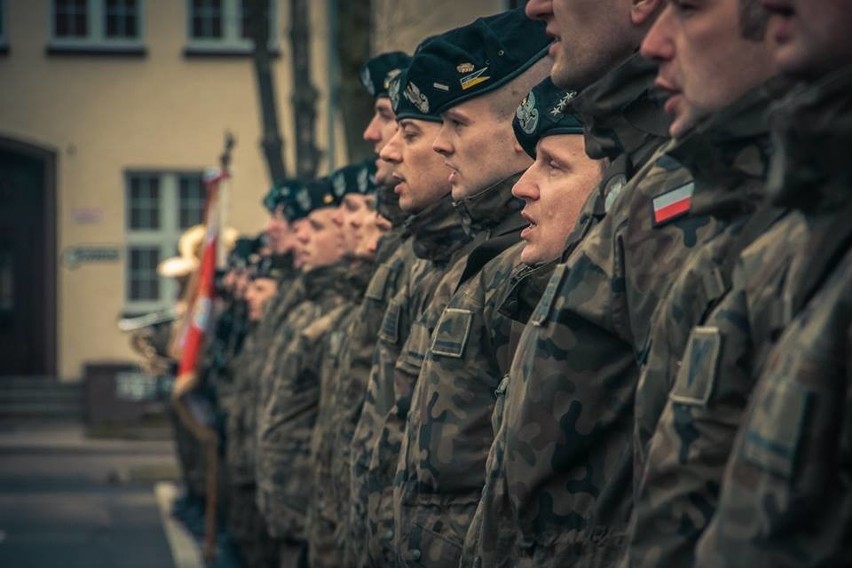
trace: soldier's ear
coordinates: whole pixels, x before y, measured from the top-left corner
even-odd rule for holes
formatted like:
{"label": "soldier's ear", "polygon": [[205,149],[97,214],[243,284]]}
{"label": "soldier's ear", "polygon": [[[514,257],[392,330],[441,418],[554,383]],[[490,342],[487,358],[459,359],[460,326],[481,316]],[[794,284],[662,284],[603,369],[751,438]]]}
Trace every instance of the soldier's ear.
{"label": "soldier's ear", "polygon": [[649,28],[660,12],[664,4],[664,0],[631,0],[631,22],[636,26],[644,26]]}

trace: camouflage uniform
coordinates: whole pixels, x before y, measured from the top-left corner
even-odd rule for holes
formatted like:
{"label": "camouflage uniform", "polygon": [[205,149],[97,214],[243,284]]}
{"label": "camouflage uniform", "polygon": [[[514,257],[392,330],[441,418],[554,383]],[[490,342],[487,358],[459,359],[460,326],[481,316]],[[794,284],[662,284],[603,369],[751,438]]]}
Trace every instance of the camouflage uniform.
{"label": "camouflage uniform", "polygon": [[256,473],[258,506],[266,521],[271,536],[281,542],[284,547],[299,548],[306,538],[304,532],[310,480],[310,439],[316,418],[319,395],[319,365],[324,348],[324,338],[334,321],[324,316],[346,301],[350,291],[347,275],[350,269],[349,263],[341,262],[333,265],[321,267],[304,274],[302,279],[306,292],[305,300],[290,311],[272,347],[271,357],[266,362],[263,378],[270,377],[273,382],[261,388],[257,435]]}
{"label": "camouflage uniform", "polygon": [[[378,528],[370,525],[367,513],[368,497],[373,490],[368,470],[386,415],[393,405],[393,379],[394,367],[414,320],[431,298],[436,284],[446,269],[451,259],[469,241],[461,226],[461,219],[454,211],[450,197],[446,196],[437,203],[409,219],[406,225],[411,234],[411,251],[418,259],[411,267],[407,280],[389,302],[381,324],[362,409],[352,439],[350,461],[349,534],[347,540],[347,565],[385,565],[389,559],[389,550],[381,548],[378,538],[373,538],[368,542],[368,534],[377,535]],[[368,550],[372,560],[368,562]]]}
{"label": "camouflage uniform", "polygon": [[[674,153],[694,174],[696,186],[709,188],[695,195],[690,214],[702,211],[727,220],[728,225],[685,264],[653,319],[653,329],[637,390],[635,406],[634,461],[635,498],[629,553],[631,565],[686,565],[692,562],[694,544],[705,525],[704,516],[714,508],[717,487],[710,483],[695,484],[696,472],[708,466],[703,450],[717,446],[719,438],[697,423],[705,420],[699,407],[706,404],[707,393],[698,386],[713,383],[698,377],[715,366],[716,356],[722,349],[732,372],[752,362],[746,330],[750,327],[749,320],[776,302],[775,294],[748,294],[744,281],[733,290],[735,266],[741,252],[783,215],[780,209],[765,206],[755,213],[753,208],[763,201],[770,146],[766,115],[774,85],[768,85],[751,92],[729,108],[718,113],[685,139]],[[761,281],[777,263],[765,250],[767,242],[761,239],[757,248],[744,255],[746,265],[762,264]],[[741,403],[751,381],[738,374],[730,387],[716,392],[732,401],[735,390]],[[789,225],[781,235],[772,231],[772,238],[790,239]],[[710,439],[698,441],[692,437],[697,433],[710,434]],[[678,443],[679,434],[687,434],[684,444]],[[718,477],[707,479],[704,473],[701,479],[718,483]],[[701,325],[693,331],[688,351],[691,328]],[[661,431],[654,434],[659,419]],[[681,466],[684,473],[674,473]]]}
{"label": "camouflage uniform", "polygon": [[[655,228],[651,205],[654,199],[690,187],[690,174],[663,151],[652,156],[663,140],[667,125],[658,105],[648,98],[656,67],[636,56],[583,91],[574,102],[587,126],[587,150],[593,158],[609,157],[611,161],[599,193],[589,200],[593,214],[585,214],[568,241],[568,260],[557,267],[521,338],[508,376],[501,384],[494,420],[501,425],[487,459],[486,489],[483,496],[479,549],[473,565],[494,566],[516,563],[523,565],[611,565],[622,548],[631,503],[631,470],[632,396],[638,374],[635,345],[643,346],[649,318],[659,297],[665,292],[666,277],[680,265],[685,249],[712,233],[715,223],[705,217],[681,217]],[[591,227],[610,203],[612,208],[596,226]],[[631,181],[621,192],[620,182]]]}
{"label": "camouflage uniform", "polygon": [[[330,484],[338,519],[348,519],[349,511],[352,458],[352,441],[363,406],[378,336],[382,321],[389,302],[399,290],[407,285],[413,265],[417,261],[407,229],[398,247],[389,258],[378,266],[353,319],[352,325],[343,339],[340,356],[339,371],[340,376],[337,382],[336,405],[336,414],[332,420],[334,449]],[[341,550],[347,550],[350,528],[347,522],[339,522],[337,528],[336,539]]]}
{"label": "camouflage uniform", "polygon": [[[464,280],[447,305],[436,326],[417,381],[408,415],[396,479],[394,502],[395,533],[398,537],[397,548],[405,560],[418,552],[421,564],[438,566],[458,564],[463,540],[480,497],[484,482],[485,460],[493,437],[490,420],[494,402],[494,393],[511,360],[512,320],[499,312],[494,299],[503,295],[512,282],[511,276],[521,264],[520,255],[525,243],[516,243],[489,262],[487,256],[469,257],[464,267]],[[517,239],[519,234],[513,232],[507,241]],[[500,250],[493,247],[489,256]]]}
{"label": "camouflage uniform", "polygon": [[456,203],[455,207],[462,217],[464,229],[472,239],[471,246],[462,249],[441,278],[429,303],[413,323],[411,332],[402,350],[393,375],[393,405],[387,415],[370,466],[370,473],[375,489],[370,496],[368,512],[372,526],[386,526],[384,533],[377,533],[384,547],[393,545],[392,557],[402,564],[430,562],[419,548],[409,548],[401,541],[410,535],[396,531],[394,515],[395,499],[393,481],[397,469],[408,416],[414,390],[430,345],[432,335],[445,308],[455,292],[466,279],[476,274],[476,270],[509,244],[518,241],[520,232],[527,223],[518,215],[523,203],[511,195],[511,190],[521,173],[519,173]]}
{"label": "camouflage uniform", "polygon": [[852,338],[852,228],[850,224],[852,175],[848,154],[852,125],[850,98],[852,70],[849,66],[791,94],[780,107],[773,123],[778,146],[769,183],[777,204],[800,210],[809,229],[791,258],[788,278],[781,296],[785,313],[794,317],[767,356],[743,416],[722,479],[722,489],[715,515],[696,547],[697,565],[795,566],[845,566],[852,562],[849,540],[852,503],[848,489],[850,447],[849,391]]}

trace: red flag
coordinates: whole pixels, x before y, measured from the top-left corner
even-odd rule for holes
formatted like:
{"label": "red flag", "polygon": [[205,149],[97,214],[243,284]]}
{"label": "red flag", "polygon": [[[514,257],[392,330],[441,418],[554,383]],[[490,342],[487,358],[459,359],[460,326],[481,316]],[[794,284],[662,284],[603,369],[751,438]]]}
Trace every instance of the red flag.
{"label": "red flag", "polygon": [[205,222],[206,230],[201,259],[195,283],[195,290],[190,294],[191,302],[186,322],[179,345],[181,354],[179,368],[175,386],[175,392],[182,395],[196,386],[198,361],[204,341],[209,330],[215,293],[215,276],[217,261],[217,250],[220,233],[220,185],[228,176],[217,170],[211,170],[204,180],[206,188]]}

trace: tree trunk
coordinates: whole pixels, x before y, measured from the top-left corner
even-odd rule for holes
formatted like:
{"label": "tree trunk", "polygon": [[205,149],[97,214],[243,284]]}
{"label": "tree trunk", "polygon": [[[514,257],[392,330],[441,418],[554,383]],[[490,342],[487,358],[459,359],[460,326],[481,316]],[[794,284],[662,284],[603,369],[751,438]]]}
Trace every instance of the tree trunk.
{"label": "tree trunk", "polygon": [[[292,97],[295,129],[296,157],[296,175],[302,177],[314,177],[317,171],[320,154],[315,142],[316,104],[318,93],[311,81],[310,72],[310,57],[309,4],[307,0],[291,0],[291,41],[294,84]],[[333,144],[334,140],[329,140],[329,144]]]}
{"label": "tree trunk", "polygon": [[358,78],[361,65],[370,58],[371,8],[371,0],[336,0],[337,10],[337,29],[330,32],[336,34],[340,73],[339,99],[342,118],[344,122],[349,159],[353,162],[373,155],[373,146],[363,140],[362,134],[372,115],[373,99],[361,84]]}
{"label": "tree trunk", "polygon": [[259,97],[262,133],[261,146],[266,161],[271,183],[286,177],[286,168],[283,158],[283,142],[280,132],[273,75],[269,47],[270,16],[268,0],[247,0],[249,32],[254,42],[253,59]]}

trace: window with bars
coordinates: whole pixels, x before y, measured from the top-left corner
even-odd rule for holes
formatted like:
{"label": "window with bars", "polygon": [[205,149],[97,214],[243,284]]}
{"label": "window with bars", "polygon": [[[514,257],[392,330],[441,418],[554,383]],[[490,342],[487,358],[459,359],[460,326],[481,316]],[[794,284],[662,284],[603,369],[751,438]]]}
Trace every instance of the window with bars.
{"label": "window with bars", "polygon": [[[221,52],[241,52],[250,53],[252,46],[249,30],[247,0],[188,0],[188,53]],[[268,1],[270,49],[275,50],[277,45],[277,28],[275,24],[277,16],[277,6],[274,0]]]}
{"label": "window with bars", "polygon": [[51,48],[56,49],[93,48],[120,49],[124,48],[137,50],[142,48],[143,0],[53,0],[52,11],[52,31]]}
{"label": "window with bars", "polygon": [[159,277],[156,266],[163,260],[178,254],[177,244],[182,232],[203,220],[205,193],[201,172],[128,172],[125,177],[125,218],[127,253],[125,257],[126,266],[125,307],[126,312],[142,313],[166,308],[173,304],[176,292],[176,284],[171,279]]}

